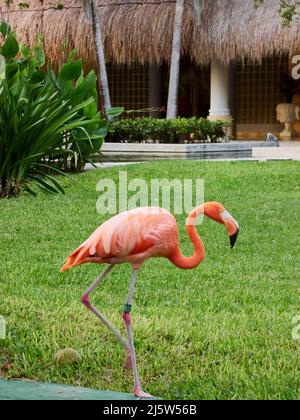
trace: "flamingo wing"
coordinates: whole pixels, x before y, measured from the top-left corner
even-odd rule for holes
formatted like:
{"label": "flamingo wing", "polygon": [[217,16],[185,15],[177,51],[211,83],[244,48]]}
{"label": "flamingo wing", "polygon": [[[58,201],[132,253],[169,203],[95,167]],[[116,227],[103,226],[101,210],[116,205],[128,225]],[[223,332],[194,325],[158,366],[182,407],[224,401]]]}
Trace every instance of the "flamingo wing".
{"label": "flamingo wing", "polygon": [[121,262],[125,262],[127,257],[143,253],[152,248],[156,248],[156,253],[159,255],[163,254],[167,231],[174,233],[174,229],[175,220],[171,214],[165,210],[154,208],[140,208],[131,211],[119,214],[106,222],[102,225],[78,248],[69,256],[66,263],[60,271],[64,271],[74,266],[87,262],[95,262],[102,263],[109,262],[110,259]]}

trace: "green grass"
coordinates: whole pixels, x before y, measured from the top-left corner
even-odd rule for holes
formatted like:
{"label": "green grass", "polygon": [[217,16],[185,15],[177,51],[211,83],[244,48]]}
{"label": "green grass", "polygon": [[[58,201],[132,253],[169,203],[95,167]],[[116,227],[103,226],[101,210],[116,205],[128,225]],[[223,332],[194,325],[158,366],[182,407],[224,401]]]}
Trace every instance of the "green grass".
{"label": "green grass", "polygon": [[[230,251],[225,228],[208,220],[199,229],[207,250],[207,259],[196,269],[187,273],[178,269],[165,260],[159,259],[147,262],[142,269],[136,292],[133,314],[139,368],[145,390],[159,397],[185,399],[295,399],[300,397],[300,345],[292,337],[292,319],[300,313],[299,219],[300,197],[300,164],[296,162],[261,163],[158,162],[128,167],[129,178],[142,177],[149,180],[153,177],[205,178],[206,201],[219,200],[241,224],[241,235],[234,251]],[[0,229],[1,235],[0,274],[1,290],[0,313],[7,318],[8,339],[0,341],[0,372],[7,378],[25,378],[127,392],[132,390],[131,375],[122,371],[123,350],[97,319],[80,304],[80,296],[102,269],[96,265],[85,265],[63,274],[58,271],[66,256],[84,240],[106,217],[96,214],[96,183],[103,176],[118,180],[118,168],[88,172],[77,177],[89,192],[65,179],[66,196],[40,196],[36,199],[26,196],[15,199],[0,201]],[[93,296],[93,301],[114,323],[123,328],[121,316],[130,276],[130,267],[121,266],[114,269],[108,280]],[[83,360],[79,366],[59,367],[53,361],[54,352],[66,347],[72,347],[79,351]],[[192,247],[185,232],[185,216],[177,217],[180,228],[183,249],[186,254],[192,254]]]}

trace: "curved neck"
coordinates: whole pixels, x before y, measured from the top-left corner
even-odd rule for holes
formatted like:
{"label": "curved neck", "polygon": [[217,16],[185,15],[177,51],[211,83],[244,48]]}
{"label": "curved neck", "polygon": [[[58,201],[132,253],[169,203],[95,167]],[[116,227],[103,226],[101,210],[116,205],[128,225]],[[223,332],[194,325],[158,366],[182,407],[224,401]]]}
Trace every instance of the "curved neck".
{"label": "curved neck", "polygon": [[169,259],[176,266],[183,269],[192,269],[196,267],[204,260],[205,256],[205,250],[204,245],[196,229],[196,221],[197,217],[204,213],[204,209],[202,205],[199,208],[194,210],[189,216],[186,223],[187,231],[190,238],[194,246],[194,255],[191,257],[185,257],[181,251],[179,247]]}

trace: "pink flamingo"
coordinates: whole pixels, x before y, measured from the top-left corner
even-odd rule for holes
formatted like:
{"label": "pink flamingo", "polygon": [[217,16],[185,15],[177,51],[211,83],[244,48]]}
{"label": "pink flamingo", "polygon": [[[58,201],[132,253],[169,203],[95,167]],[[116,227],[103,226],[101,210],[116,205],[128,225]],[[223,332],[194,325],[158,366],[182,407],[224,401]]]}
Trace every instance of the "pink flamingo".
{"label": "pink flamingo", "polygon": [[[69,256],[65,264],[61,269],[62,272],[80,264],[89,263],[108,264],[108,268],[101,275],[86,291],[80,301],[101,320],[111,331],[125,348],[126,352],[126,360],[125,367],[132,368],[134,380],[134,393],[136,397],[148,398],[152,396],[142,391],[138,373],[131,321],[131,311],[134,292],[139,270],[143,263],[150,258],[157,257],[164,257],[171,261],[174,265],[182,269],[192,269],[198,266],[205,257],[205,251],[203,243],[196,230],[197,218],[204,215],[225,226],[230,237],[231,248],[234,246],[239,232],[239,226],[235,219],[226,211],[222,205],[216,202],[212,202],[201,205],[190,213],[186,223],[188,234],[194,246],[194,255],[188,258],[183,255],[179,246],[179,234],[175,218],[166,210],[154,207],[140,208],[117,215],[103,224],[76,250]],[[95,289],[110,272],[115,265],[125,263],[132,264],[133,272],[126,303],[124,308],[123,317],[128,336],[128,340],[124,338],[118,330],[90,302],[90,295]]]}

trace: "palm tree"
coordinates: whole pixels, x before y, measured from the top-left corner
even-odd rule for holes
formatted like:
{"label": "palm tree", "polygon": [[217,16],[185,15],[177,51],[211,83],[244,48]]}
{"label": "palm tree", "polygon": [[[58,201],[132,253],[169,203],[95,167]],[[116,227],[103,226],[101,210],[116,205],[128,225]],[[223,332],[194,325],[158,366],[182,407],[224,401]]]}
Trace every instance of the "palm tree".
{"label": "palm tree", "polygon": [[176,0],[176,7],[174,23],[173,34],[173,39],[172,52],[170,72],[169,89],[167,109],[167,119],[175,119],[177,115],[178,89],[179,85],[180,59],[181,53],[181,43],[182,29],[184,8],[184,4],[185,0]]}
{"label": "palm tree", "polygon": [[100,94],[102,101],[102,106],[105,113],[111,108],[111,102],[109,90],[109,86],[107,73],[105,59],[104,49],[101,29],[100,24],[100,20],[98,12],[97,4],[97,0],[81,0],[84,6],[86,14],[88,18],[92,25],[93,34],[97,60],[98,70],[98,78]]}
{"label": "palm tree", "polygon": [[[181,49],[181,42],[183,21],[183,17],[185,0],[176,0],[176,7],[174,23],[173,36],[172,54],[170,72],[169,89],[167,111],[167,119],[175,119],[177,116],[177,110],[179,82],[180,65]],[[194,14],[199,21],[200,18],[200,0],[193,0],[193,4]]]}

